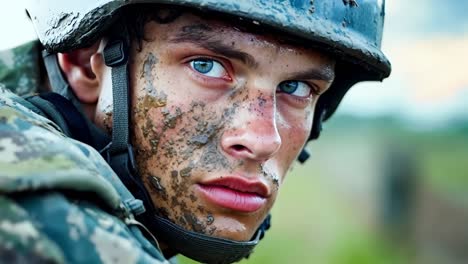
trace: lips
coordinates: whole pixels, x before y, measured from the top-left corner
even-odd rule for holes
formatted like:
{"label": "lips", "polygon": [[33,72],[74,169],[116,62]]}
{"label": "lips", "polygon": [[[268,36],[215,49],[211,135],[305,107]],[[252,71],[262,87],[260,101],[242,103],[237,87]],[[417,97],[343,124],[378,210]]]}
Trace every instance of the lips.
{"label": "lips", "polygon": [[238,177],[231,176],[227,177],[224,177],[198,184],[199,189],[209,201],[219,206],[236,211],[249,213],[256,211],[262,207],[266,202],[269,195],[268,187],[262,182],[255,180],[249,180],[243,177]]}

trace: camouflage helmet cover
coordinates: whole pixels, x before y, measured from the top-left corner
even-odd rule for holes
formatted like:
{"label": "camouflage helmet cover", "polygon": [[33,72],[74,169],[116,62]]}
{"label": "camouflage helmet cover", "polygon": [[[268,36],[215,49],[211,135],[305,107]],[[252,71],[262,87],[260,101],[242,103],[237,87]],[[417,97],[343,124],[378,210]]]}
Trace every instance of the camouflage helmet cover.
{"label": "camouflage helmet cover", "polygon": [[336,92],[328,96],[326,105],[321,108],[327,108],[324,119],[328,118],[335,110],[344,95],[351,86],[359,81],[372,80],[381,80],[389,76],[391,67],[390,63],[380,49],[383,29],[385,0],[89,0],[73,1],[47,0],[45,5],[42,0],[27,0],[27,11],[33,23],[40,41],[49,52],[62,52],[86,46],[97,40],[103,32],[118,16],[119,10],[126,6],[145,3],[170,4],[184,6],[230,14],[249,20],[256,24],[265,25],[300,38],[315,46],[324,46],[340,59],[352,62],[353,66],[341,71],[353,71],[352,80],[345,83],[334,84]]}

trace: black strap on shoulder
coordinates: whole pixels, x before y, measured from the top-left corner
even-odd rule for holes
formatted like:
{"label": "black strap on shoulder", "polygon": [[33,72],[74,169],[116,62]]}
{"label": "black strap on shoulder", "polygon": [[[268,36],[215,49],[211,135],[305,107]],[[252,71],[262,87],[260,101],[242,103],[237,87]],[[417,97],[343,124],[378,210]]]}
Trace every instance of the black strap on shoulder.
{"label": "black strap on shoulder", "polygon": [[134,196],[142,202],[132,203],[136,205],[129,208],[135,215],[139,215],[143,213],[148,209],[150,212],[154,212],[153,205],[139,175],[134,156],[133,148],[130,141],[130,93],[128,77],[129,40],[125,25],[121,26],[118,31],[114,31],[103,52],[105,64],[111,68],[113,97],[113,117],[112,139],[111,143],[101,150],[101,153],[119,177],[124,184]]}
{"label": "black strap on shoulder", "polygon": [[122,152],[126,152],[130,141],[129,134],[129,124],[130,118],[129,114],[130,102],[128,76],[128,58],[129,48],[126,40],[121,38],[117,38],[109,41],[104,50],[104,58],[106,65],[112,68],[113,108],[114,106],[113,117],[112,144],[109,150],[111,154]]}
{"label": "black strap on shoulder", "polygon": [[40,97],[52,103],[60,113],[61,113],[67,124],[72,137],[72,138],[92,146],[92,138],[88,127],[86,122],[84,118],[72,102],[60,95],[52,92],[45,93],[41,94],[40,93]]}

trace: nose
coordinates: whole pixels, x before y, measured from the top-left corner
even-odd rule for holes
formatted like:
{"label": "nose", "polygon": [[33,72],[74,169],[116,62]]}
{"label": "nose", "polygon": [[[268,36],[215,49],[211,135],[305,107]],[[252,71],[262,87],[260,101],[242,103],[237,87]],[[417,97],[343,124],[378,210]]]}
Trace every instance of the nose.
{"label": "nose", "polygon": [[223,133],[221,140],[221,144],[223,151],[236,158],[253,160],[263,162],[275,155],[278,151],[282,143],[280,134],[277,126],[276,109],[276,104],[274,95],[268,97],[262,96],[257,96],[253,99],[246,100],[240,107],[239,111],[233,119],[232,126]]}

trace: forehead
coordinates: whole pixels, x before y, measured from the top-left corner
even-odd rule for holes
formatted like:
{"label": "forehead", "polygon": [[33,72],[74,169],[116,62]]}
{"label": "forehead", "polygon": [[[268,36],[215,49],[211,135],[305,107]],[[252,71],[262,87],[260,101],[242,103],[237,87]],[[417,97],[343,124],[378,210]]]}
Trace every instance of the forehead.
{"label": "forehead", "polygon": [[[145,36],[149,35],[152,40],[155,36],[153,31],[157,30],[158,37],[177,43],[184,42],[221,42],[240,48],[259,48],[273,50],[277,53],[287,53],[302,57],[312,56],[324,63],[329,64],[334,64],[334,59],[328,55],[315,49],[306,47],[305,43],[281,33],[261,26],[247,23],[231,17],[227,18],[222,18],[218,15],[208,13],[202,17],[197,14],[185,12],[169,24],[161,25],[154,21],[150,21],[149,26],[145,27]],[[158,31],[157,28],[164,28]]]}

